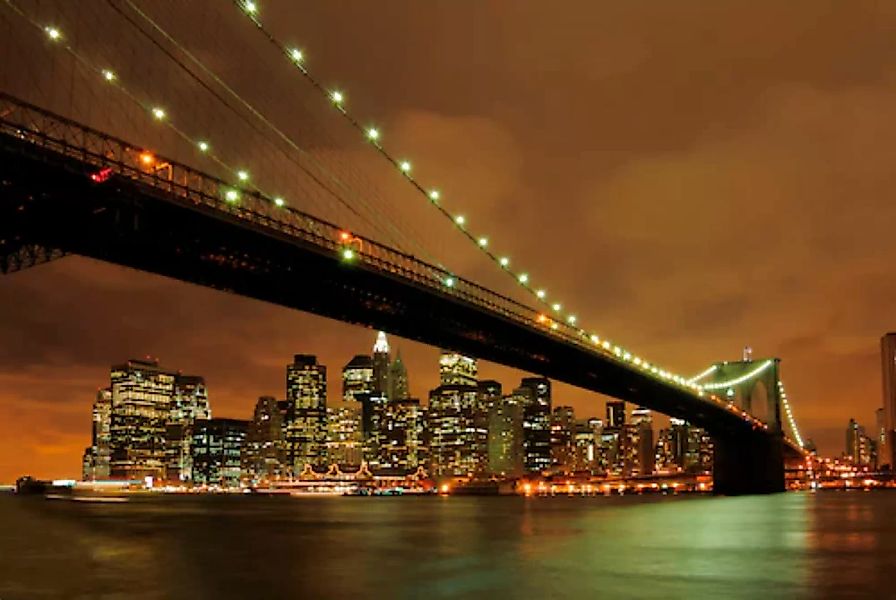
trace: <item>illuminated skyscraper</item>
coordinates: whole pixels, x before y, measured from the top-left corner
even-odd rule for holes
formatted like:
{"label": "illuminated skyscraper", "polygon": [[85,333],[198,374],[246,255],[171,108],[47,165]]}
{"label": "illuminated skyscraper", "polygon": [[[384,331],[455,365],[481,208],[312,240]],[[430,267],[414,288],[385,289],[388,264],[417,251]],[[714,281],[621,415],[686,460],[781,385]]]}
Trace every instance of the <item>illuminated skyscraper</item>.
{"label": "illuminated skyscraper", "polygon": [[487,442],[488,472],[493,475],[504,477],[521,477],[524,471],[523,404],[518,396],[510,395],[491,402],[489,409],[489,415],[487,431]]}
{"label": "illuminated skyscraper", "polygon": [[215,418],[206,420],[198,420],[193,423],[191,445],[193,484],[199,485],[215,486],[225,488],[239,488],[242,470],[242,453],[248,426],[247,421],[232,419]]}
{"label": "illuminated skyscraper", "polygon": [[328,462],[344,468],[357,468],[364,459],[363,447],[364,443],[362,427],[362,405],[356,402],[344,402],[327,407],[328,419],[328,429],[327,444]]}
{"label": "illuminated skyscraper", "polygon": [[572,472],[575,467],[575,450],[574,443],[575,417],[574,408],[567,406],[559,406],[554,409],[551,418],[551,460],[552,468],[560,473]]}
{"label": "illuminated skyscraper", "polygon": [[287,461],[294,476],[302,472],[306,464],[319,468],[326,467],[326,446],[327,424],[326,397],[326,367],[317,363],[317,358],[312,355],[295,355],[293,364],[287,366],[286,384],[287,400],[286,425]]}
{"label": "illuminated skyscraper", "polygon": [[390,400],[383,405],[382,432],[379,441],[379,453],[376,470],[382,473],[395,474],[409,474],[423,464],[424,453],[423,440],[425,425],[425,412],[418,399],[402,399]]}
{"label": "illuminated skyscraper", "polygon": [[883,408],[884,433],[885,441],[884,446],[879,453],[879,462],[881,466],[896,466],[896,444],[894,444],[894,435],[896,435],[896,333],[887,333],[881,339],[881,362],[882,366]]}
{"label": "illuminated skyscraper", "polygon": [[389,389],[389,369],[391,362],[390,353],[390,349],[385,332],[379,331],[373,348],[372,363],[373,388],[372,392],[374,396],[387,396]]}
{"label": "illuminated skyscraper", "polygon": [[625,403],[622,401],[606,401],[606,427],[611,428],[620,428],[625,425]]}
{"label": "illuminated skyscraper", "polygon": [[478,474],[486,468],[487,454],[487,433],[484,427],[480,427],[478,417],[477,387],[461,385],[442,385],[430,392],[428,417],[430,446],[430,457],[433,475],[438,477],[449,476],[465,476]]}
{"label": "illuminated skyscraper", "polygon": [[478,371],[476,359],[453,352],[442,350],[439,361],[440,371],[440,385],[477,386],[478,381],[477,378]]}
{"label": "illuminated skyscraper", "polygon": [[175,388],[176,373],[161,368],[156,360],[130,360],[126,363],[113,366],[110,375],[112,400],[110,434],[110,446],[111,452],[110,469],[112,478],[135,480],[149,476],[162,480],[166,473],[165,449],[166,445],[166,427],[170,417]]}
{"label": "illuminated skyscraper", "polygon": [[390,401],[399,400],[405,400],[409,398],[409,384],[407,370],[402,360],[401,354],[399,349],[397,357],[390,365],[388,375],[388,385],[387,396]]}
{"label": "illuminated skyscraper", "polygon": [[519,388],[514,391],[514,395],[518,397],[524,406],[524,462],[526,471],[530,473],[540,473],[550,468],[551,464],[551,425],[550,421],[551,413],[551,383],[547,378],[522,378]]}
{"label": "illuminated skyscraper", "polygon": [[629,432],[629,443],[627,449],[629,453],[628,459],[631,473],[643,476],[653,474],[655,467],[655,450],[652,425],[652,415],[650,410],[642,407],[638,407],[632,411],[631,424],[626,428]]}
{"label": "illuminated skyscraper", "polygon": [[85,451],[83,466],[83,479],[88,480],[101,480],[110,478],[111,435],[112,393],[109,387],[98,390],[93,409],[91,444]]}
{"label": "illuminated skyscraper", "polygon": [[286,447],[284,433],[283,418],[276,399],[270,396],[261,396],[256,403],[252,419],[248,424],[242,458],[242,479],[251,485],[258,485],[280,479],[288,475],[286,467]]}
{"label": "illuminated skyscraper", "polygon": [[175,375],[174,395],[171,406],[171,411],[166,424],[166,479],[171,482],[186,482],[192,480],[192,455],[190,448],[192,437],[192,424],[198,419],[211,419],[211,412],[208,399],[208,391],[203,377],[179,374]]}
{"label": "illuminated skyscraper", "polygon": [[373,362],[370,356],[366,355],[356,355],[344,367],[342,373],[343,380],[342,395],[344,401],[351,401],[362,402],[372,394],[374,390],[374,375]]}

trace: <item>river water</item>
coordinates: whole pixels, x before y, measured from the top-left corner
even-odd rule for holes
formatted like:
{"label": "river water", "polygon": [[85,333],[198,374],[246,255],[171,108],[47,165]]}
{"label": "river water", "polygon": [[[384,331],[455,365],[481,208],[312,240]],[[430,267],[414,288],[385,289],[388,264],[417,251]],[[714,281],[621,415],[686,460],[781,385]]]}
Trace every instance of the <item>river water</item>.
{"label": "river water", "polygon": [[738,498],[648,496],[523,498],[513,497],[276,498],[235,496],[151,497],[120,504],[92,504],[0,495],[0,599],[39,598],[491,598],[761,598],[896,597],[896,492],[821,492]]}

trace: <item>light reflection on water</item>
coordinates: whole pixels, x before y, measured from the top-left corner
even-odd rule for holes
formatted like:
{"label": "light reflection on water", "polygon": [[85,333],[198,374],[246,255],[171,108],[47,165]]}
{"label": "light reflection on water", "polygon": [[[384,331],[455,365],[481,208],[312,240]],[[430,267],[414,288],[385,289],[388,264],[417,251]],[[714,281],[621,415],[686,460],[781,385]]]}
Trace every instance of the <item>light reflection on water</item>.
{"label": "light reflection on water", "polygon": [[0,496],[0,599],[19,598],[268,598],[293,597],[316,598],[513,598],[616,597],[639,598],[798,598],[841,597],[891,589],[891,572],[896,559],[896,493],[846,493],[791,494],[738,498],[685,497],[543,498],[343,498],[169,497],[141,499],[121,505],[96,505]]}

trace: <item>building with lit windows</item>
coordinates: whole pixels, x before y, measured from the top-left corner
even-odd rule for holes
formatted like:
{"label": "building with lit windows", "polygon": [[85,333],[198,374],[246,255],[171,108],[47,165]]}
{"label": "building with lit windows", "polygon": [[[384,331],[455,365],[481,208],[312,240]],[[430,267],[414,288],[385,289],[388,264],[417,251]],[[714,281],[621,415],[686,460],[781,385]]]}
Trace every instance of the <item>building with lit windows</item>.
{"label": "building with lit windows", "polygon": [[374,390],[373,380],[374,380],[373,362],[371,357],[367,355],[355,355],[344,367],[342,373],[342,397],[344,401],[351,402],[351,401],[362,402],[372,394]]}
{"label": "building with lit windows", "polygon": [[242,472],[242,454],[248,427],[248,421],[232,419],[215,418],[195,421],[192,427],[192,438],[191,443],[193,484],[201,486],[214,486],[224,488],[237,488],[240,484]]}
{"label": "building with lit windows", "polygon": [[567,406],[559,406],[553,409],[551,417],[550,435],[551,451],[551,464],[553,471],[561,473],[568,473],[575,470],[575,456],[574,433],[576,422],[574,408]]}
{"label": "building with lit windows", "polygon": [[596,418],[576,420],[573,427],[573,456],[571,468],[572,472],[584,472],[595,474],[599,471],[599,443],[603,428],[603,420]]}
{"label": "building with lit windows", "polygon": [[443,385],[476,387],[478,383],[478,370],[476,358],[469,357],[442,349],[439,361],[440,375],[440,384]]}
{"label": "building with lit windows", "polygon": [[628,440],[626,446],[627,456],[625,473],[643,476],[652,474],[655,469],[655,449],[652,425],[652,414],[650,410],[642,407],[638,407],[632,411],[630,424],[624,428],[628,434]]}
{"label": "building with lit windows", "polygon": [[405,400],[409,398],[409,383],[407,370],[402,358],[399,350],[397,358],[389,365],[387,398],[391,401],[398,400]]}
{"label": "building with lit windows", "polygon": [[286,393],[287,407],[285,424],[286,428],[287,462],[294,476],[302,472],[307,464],[315,468],[323,468],[327,466],[326,438],[328,425],[326,406],[327,383],[326,366],[318,364],[316,356],[299,354],[294,356],[294,361],[286,368]]}
{"label": "building with lit windows", "polygon": [[364,443],[362,425],[362,405],[356,402],[344,402],[327,407],[328,419],[327,451],[329,464],[335,464],[344,469],[357,469],[364,459]]}
{"label": "building with lit windows", "polygon": [[111,390],[110,455],[110,474],[112,478],[134,480],[150,477],[164,480],[166,473],[166,459],[165,455],[167,432],[175,390],[176,373],[160,367],[157,360],[132,360],[113,366],[110,374]]}
{"label": "building with lit windows", "polygon": [[530,473],[541,473],[551,468],[551,382],[545,378],[532,377],[522,379],[520,385],[513,393],[522,402],[524,409],[524,463],[526,471]]}
{"label": "building with lit windows", "polygon": [[855,420],[850,418],[846,432],[846,447],[845,456],[856,466],[876,468],[877,456],[876,445],[875,440],[866,434],[865,427],[858,424]]}
{"label": "building with lit windows", "polygon": [[489,474],[500,477],[514,478],[521,477],[524,473],[523,405],[518,396],[508,395],[490,403],[487,433],[487,448],[488,470]]}
{"label": "building with lit windows", "polygon": [[425,466],[426,461],[424,441],[425,429],[425,410],[417,399],[406,398],[406,399],[389,399],[383,406],[381,434],[379,440],[379,453],[375,471],[381,474],[402,475],[412,473],[420,466]]}
{"label": "building with lit windows", "polygon": [[485,470],[487,458],[487,432],[478,417],[479,413],[477,387],[469,385],[445,384],[430,392],[428,416],[431,472],[435,477],[475,476]]}
{"label": "building with lit windows", "polygon": [[372,368],[373,384],[372,395],[382,397],[387,396],[389,389],[389,369],[391,364],[390,349],[385,332],[379,331],[373,348],[372,363]]}
{"label": "building with lit windows", "polygon": [[173,483],[190,481],[192,477],[192,468],[190,446],[192,438],[192,424],[198,419],[211,419],[211,413],[207,388],[203,377],[176,373],[175,378],[174,394],[171,405],[171,410],[166,427],[166,445],[165,449],[166,479]]}
{"label": "building with lit windows", "polygon": [[96,399],[93,406],[92,417],[91,445],[85,450],[83,464],[83,480],[102,480],[110,478],[112,393],[110,388],[104,388],[97,391]]}
{"label": "building with lit windows", "polygon": [[283,415],[275,398],[270,396],[261,396],[256,403],[252,418],[248,423],[241,461],[242,465],[242,480],[251,485],[258,485],[282,479],[288,476],[286,453],[285,432],[283,424]]}

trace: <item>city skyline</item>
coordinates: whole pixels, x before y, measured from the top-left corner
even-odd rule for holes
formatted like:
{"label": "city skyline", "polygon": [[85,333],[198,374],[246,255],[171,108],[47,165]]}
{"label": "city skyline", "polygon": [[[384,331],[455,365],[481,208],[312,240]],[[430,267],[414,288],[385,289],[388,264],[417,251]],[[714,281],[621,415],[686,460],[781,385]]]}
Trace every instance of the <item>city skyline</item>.
{"label": "city skyline", "polygon": [[[446,20],[436,39],[417,45],[419,33],[401,27],[403,11],[362,8],[358,20],[342,21],[330,6],[312,6],[300,17],[287,7],[266,6],[267,18],[285,23],[330,22],[327,32],[297,25],[318,69],[345,78],[352,102],[378,105],[382,131],[416,158],[415,173],[424,168],[463,199],[471,221],[495,233],[515,260],[550,279],[550,293],[582,308],[580,318],[652,359],[694,374],[712,361],[738,357],[742,346],[751,345],[759,356],[781,356],[798,421],[825,454],[840,453],[843,425],[850,416],[869,425],[880,400],[878,337],[892,328],[887,300],[892,288],[886,247],[889,179],[886,152],[851,152],[849,148],[875,148],[895,124],[889,64],[894,61],[883,26],[843,28],[844,23],[888,23],[892,16],[880,7],[826,9],[805,1],[784,8],[736,7],[725,17],[702,14],[697,4],[662,10],[662,20],[674,23],[677,34],[645,25],[635,7],[619,7],[612,35],[593,36],[605,21],[586,11],[566,36],[533,38],[526,69],[514,57],[514,40],[484,33],[509,18],[518,27],[533,19],[568,28],[567,18],[536,7],[508,17],[484,7],[472,8],[483,29],[467,31],[468,17],[415,6],[414,18]],[[78,391],[111,360],[148,353],[206,374],[223,405],[237,410],[257,387],[276,392],[275,358],[316,344],[327,363],[363,335],[331,322],[157,278],[77,258],[7,277],[0,286],[0,304],[8,318],[2,323],[2,387],[3,457],[17,446],[48,467],[82,442],[76,416],[90,399]],[[750,42],[751,51],[776,60],[744,63],[739,31],[744,26],[769,33]],[[480,94],[452,93],[443,82],[462,63],[469,87]],[[458,251],[458,269],[488,283],[494,280],[484,267]],[[836,216],[842,188],[855,191],[847,221]],[[413,93],[378,73],[385,69],[416,82]],[[569,388],[569,404],[579,407],[594,401],[592,394]],[[357,69],[357,48],[371,48],[368,59],[382,69]],[[240,80],[260,90],[260,73],[240,70]],[[742,78],[693,77],[693,73],[726,73],[736,66]],[[801,172],[823,173],[818,179],[800,177],[784,166],[798,159]],[[423,236],[435,238],[443,226],[420,222]],[[232,42],[252,43],[250,32],[234,29]],[[436,50],[446,44],[456,49],[449,62]],[[558,199],[546,220],[544,198]],[[355,146],[336,146],[346,156],[354,156]],[[801,39],[801,52],[791,52],[791,39]],[[285,109],[274,106],[274,118],[286,118]],[[751,234],[733,236],[730,223]],[[460,246],[449,240],[444,247],[452,253]],[[396,51],[414,45],[422,54]],[[330,44],[330,39],[354,40],[352,44]],[[465,34],[448,36],[452,24]],[[599,51],[580,52],[597,42]],[[543,83],[533,89],[533,72]],[[582,78],[592,71],[607,77]],[[471,142],[480,148],[471,159]]]}

